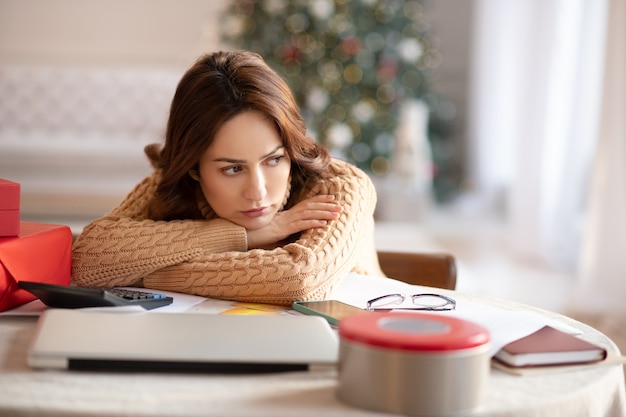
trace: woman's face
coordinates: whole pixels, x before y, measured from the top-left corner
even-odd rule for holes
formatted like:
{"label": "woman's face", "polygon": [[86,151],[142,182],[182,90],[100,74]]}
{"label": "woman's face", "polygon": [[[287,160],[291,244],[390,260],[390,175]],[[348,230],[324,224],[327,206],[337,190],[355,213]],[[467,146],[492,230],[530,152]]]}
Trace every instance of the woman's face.
{"label": "woman's face", "polygon": [[288,185],[291,163],[275,125],[261,113],[250,111],[239,114],[227,122],[218,130],[212,143],[200,158],[199,169],[200,177],[199,181],[204,197],[218,216],[250,230],[259,229],[269,224],[275,215],[282,207]]}

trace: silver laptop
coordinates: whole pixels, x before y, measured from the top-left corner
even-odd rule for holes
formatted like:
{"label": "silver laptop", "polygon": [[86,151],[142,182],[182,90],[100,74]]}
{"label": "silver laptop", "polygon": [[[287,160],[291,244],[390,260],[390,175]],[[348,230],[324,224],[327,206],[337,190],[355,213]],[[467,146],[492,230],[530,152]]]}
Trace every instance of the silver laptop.
{"label": "silver laptop", "polygon": [[202,372],[235,373],[254,373],[305,370],[318,366],[335,366],[338,356],[338,336],[322,317],[286,315],[255,316],[217,315],[212,314],[130,313],[102,312],[60,309],[52,309],[44,312],[39,319],[36,333],[28,354],[28,365],[34,368],[81,370]]}

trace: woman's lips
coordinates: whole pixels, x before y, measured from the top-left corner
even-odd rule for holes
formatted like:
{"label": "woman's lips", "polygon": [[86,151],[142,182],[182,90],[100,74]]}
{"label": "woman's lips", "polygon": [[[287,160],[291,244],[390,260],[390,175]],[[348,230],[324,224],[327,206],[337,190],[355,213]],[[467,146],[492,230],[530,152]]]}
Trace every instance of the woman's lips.
{"label": "woman's lips", "polygon": [[246,211],[243,212],[244,215],[251,218],[254,218],[262,216],[264,213],[266,208],[264,207],[260,208]]}

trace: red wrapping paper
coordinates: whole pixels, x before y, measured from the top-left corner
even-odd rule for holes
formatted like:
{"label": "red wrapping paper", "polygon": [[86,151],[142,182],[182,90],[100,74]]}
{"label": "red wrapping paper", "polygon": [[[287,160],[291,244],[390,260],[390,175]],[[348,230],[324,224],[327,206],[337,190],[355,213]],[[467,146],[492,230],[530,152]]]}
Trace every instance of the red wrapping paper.
{"label": "red wrapping paper", "polygon": [[62,285],[69,285],[71,276],[72,236],[70,228],[66,226],[40,223],[20,222],[19,236],[9,237],[0,237],[0,311],[4,311],[34,300],[36,297],[27,291],[17,288],[17,281],[32,281]]}

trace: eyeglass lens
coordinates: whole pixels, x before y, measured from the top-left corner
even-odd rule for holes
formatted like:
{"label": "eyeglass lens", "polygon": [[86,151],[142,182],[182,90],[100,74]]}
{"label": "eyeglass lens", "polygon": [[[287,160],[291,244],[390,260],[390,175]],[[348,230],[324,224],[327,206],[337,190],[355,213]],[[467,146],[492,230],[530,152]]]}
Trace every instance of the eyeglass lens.
{"label": "eyeglass lens", "polygon": [[367,309],[373,309],[391,305],[392,304],[401,304],[405,300],[405,296],[401,294],[388,294],[371,300],[367,302]]}
{"label": "eyeglass lens", "polygon": [[[411,299],[414,306],[413,309],[424,310],[432,310],[436,311],[447,310],[454,310],[456,303],[453,299],[439,294],[427,294],[417,294],[411,295]],[[367,310],[389,310],[393,309],[392,304],[399,305],[403,303],[406,297],[401,294],[388,294],[371,300],[367,302]]]}
{"label": "eyeglass lens", "polygon": [[416,306],[426,308],[441,308],[451,304],[450,299],[444,297],[436,294],[417,294],[411,296],[413,304]]}

